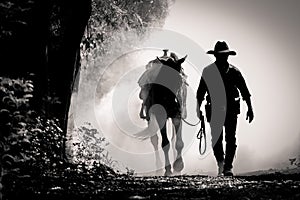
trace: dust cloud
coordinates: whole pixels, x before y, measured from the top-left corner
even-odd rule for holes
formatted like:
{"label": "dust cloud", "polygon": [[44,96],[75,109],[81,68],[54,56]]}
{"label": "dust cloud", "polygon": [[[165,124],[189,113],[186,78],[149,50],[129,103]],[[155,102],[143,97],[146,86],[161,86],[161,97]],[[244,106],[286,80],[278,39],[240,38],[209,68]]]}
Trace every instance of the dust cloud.
{"label": "dust cloud", "polygon": [[[248,124],[245,119],[246,106],[242,103],[237,130],[238,146],[236,158],[234,162],[234,173],[240,173],[273,168],[284,169],[290,167],[289,158],[299,158],[300,127],[298,123],[299,103],[299,70],[297,66],[295,54],[287,54],[288,48],[293,48],[295,53],[300,51],[299,46],[295,46],[291,38],[296,38],[295,35],[290,35],[289,39],[273,34],[282,24],[274,24],[269,31],[264,28],[266,24],[272,24],[278,18],[286,21],[296,12],[290,12],[287,5],[280,6],[269,1],[263,1],[268,7],[259,7],[259,1],[251,4],[250,8],[257,11],[257,16],[253,16],[255,12],[241,12],[250,6],[240,4],[233,0],[227,5],[222,5],[234,14],[224,15],[229,12],[217,8],[221,1],[178,1],[173,5],[164,27],[187,36],[205,50],[189,53],[187,61],[184,66],[190,84],[187,103],[188,107],[188,121],[197,122],[195,109],[196,105],[195,92],[199,82],[202,69],[214,60],[204,52],[212,49],[216,41],[220,39],[228,41],[230,47],[238,52],[238,56],[230,58],[230,62],[238,67],[245,76],[247,82],[252,95],[255,118],[253,124]],[[126,39],[116,41],[110,45],[110,50],[106,55],[96,56],[85,64],[89,66],[81,72],[79,92],[73,95],[71,112],[72,114],[74,127],[78,126],[87,121],[97,128],[109,142],[108,150],[113,158],[120,163],[122,170],[126,170],[126,167],[134,169],[138,174],[154,174],[156,169],[154,152],[150,140],[140,141],[132,137],[132,134],[146,127],[147,123],[139,118],[139,111],[141,102],[138,96],[139,89],[137,83],[138,78],[144,70],[147,62],[162,54],[162,47],[147,46],[150,48],[142,48],[147,41],[147,37],[141,39],[135,33],[126,35]],[[216,164],[211,150],[208,123],[207,142],[208,148],[205,156],[200,156],[198,152],[199,141],[195,138],[199,127],[191,127],[183,124],[183,137],[185,145],[183,153],[185,164],[183,174],[216,174]],[[180,51],[171,45],[164,47],[176,52],[183,57],[188,50],[182,42]],[[290,23],[290,28],[300,33],[299,25]],[[241,21],[245,19],[251,19],[247,26]],[[239,34],[234,30],[242,30],[243,36],[235,36]],[[273,41],[278,41],[282,48],[277,48]],[[264,15],[264,8],[268,9],[269,15]],[[170,150],[171,161],[175,154]],[[160,148],[159,153],[163,161],[163,156]],[[195,59],[188,59],[198,57],[198,61],[194,62]],[[285,22],[285,31],[289,28]],[[172,139],[172,134],[168,133],[170,140]],[[201,26],[194,26],[202,22]],[[274,12],[279,9],[283,12]],[[213,23],[215,28],[210,28]],[[283,17],[282,13],[287,13]],[[152,33],[148,35],[149,39]],[[270,7],[274,7],[273,11]]]}

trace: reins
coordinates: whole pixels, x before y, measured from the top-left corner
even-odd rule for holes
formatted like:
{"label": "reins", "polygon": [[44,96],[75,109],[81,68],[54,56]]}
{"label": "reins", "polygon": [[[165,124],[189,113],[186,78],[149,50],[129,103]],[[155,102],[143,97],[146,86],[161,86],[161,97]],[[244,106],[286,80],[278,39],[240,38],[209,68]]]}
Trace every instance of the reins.
{"label": "reins", "polygon": [[[206,136],[205,130],[205,126],[204,121],[203,121],[201,125],[200,131],[199,129],[197,136],[197,139],[199,139],[199,151],[200,155],[204,155],[206,151],[207,147]],[[199,125],[199,123],[203,120],[204,120],[204,118],[202,115],[201,118],[197,123],[193,124],[189,122],[182,118],[183,121],[190,126],[195,126]],[[203,151],[202,148],[202,141],[203,139],[203,145],[204,143]]]}
{"label": "reins", "polygon": [[[199,151],[200,155],[204,155],[206,151],[207,147],[206,136],[205,130],[204,132],[202,128],[201,128],[198,133],[197,135],[197,139],[201,140],[199,142]],[[204,140],[204,147],[202,151],[202,148],[202,137]]]}
{"label": "reins", "polygon": [[199,121],[195,124],[193,124],[189,122],[182,118],[183,121],[190,126],[196,126],[201,122],[200,118]]}

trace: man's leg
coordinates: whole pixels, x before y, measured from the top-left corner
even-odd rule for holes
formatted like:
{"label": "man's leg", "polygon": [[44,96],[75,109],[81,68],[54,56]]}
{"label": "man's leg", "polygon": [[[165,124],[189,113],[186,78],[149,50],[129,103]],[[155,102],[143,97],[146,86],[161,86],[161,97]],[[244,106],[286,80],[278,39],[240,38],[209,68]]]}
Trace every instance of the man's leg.
{"label": "man's leg", "polygon": [[218,165],[218,175],[221,175],[223,171],[224,159],[223,142],[223,130],[222,132],[223,126],[219,124],[212,124],[211,122],[211,128],[212,142],[212,146],[214,154],[215,157]]}
{"label": "man's leg", "polygon": [[234,116],[227,117],[225,124],[225,133],[226,149],[225,160],[224,171],[224,175],[227,176],[233,176],[233,172],[232,171],[233,165],[232,165],[236,151],[236,146],[237,148],[236,141],[236,135],[237,119],[237,115],[232,115]]}

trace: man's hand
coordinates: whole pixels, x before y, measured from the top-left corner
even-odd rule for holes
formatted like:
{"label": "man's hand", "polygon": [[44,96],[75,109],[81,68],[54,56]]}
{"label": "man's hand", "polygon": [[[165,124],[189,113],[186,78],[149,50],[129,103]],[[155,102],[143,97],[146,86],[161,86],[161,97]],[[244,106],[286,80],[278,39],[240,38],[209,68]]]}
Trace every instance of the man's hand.
{"label": "man's hand", "polygon": [[197,115],[199,119],[201,119],[202,113],[202,112],[198,107],[197,110]]}
{"label": "man's hand", "polygon": [[252,108],[248,109],[246,119],[247,121],[248,119],[250,124],[252,122],[254,118],[254,114],[252,109],[250,109]]}
{"label": "man's hand", "polygon": [[197,116],[200,120],[200,118],[202,115],[202,111],[200,109],[199,103],[197,102],[196,110],[197,114]]}

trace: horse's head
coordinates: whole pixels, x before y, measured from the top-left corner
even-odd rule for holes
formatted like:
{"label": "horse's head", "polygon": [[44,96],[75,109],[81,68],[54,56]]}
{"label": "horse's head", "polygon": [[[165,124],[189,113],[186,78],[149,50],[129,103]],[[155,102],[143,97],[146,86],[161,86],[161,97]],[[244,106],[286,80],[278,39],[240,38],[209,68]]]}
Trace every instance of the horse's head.
{"label": "horse's head", "polygon": [[180,59],[178,59],[178,56],[174,53],[173,52],[169,55],[171,56],[167,56],[163,58],[161,58],[157,57],[157,61],[158,59],[162,64],[170,67],[174,69],[179,72],[183,71],[182,70],[182,66],[181,65],[185,60],[187,57],[187,55],[184,57]]}

